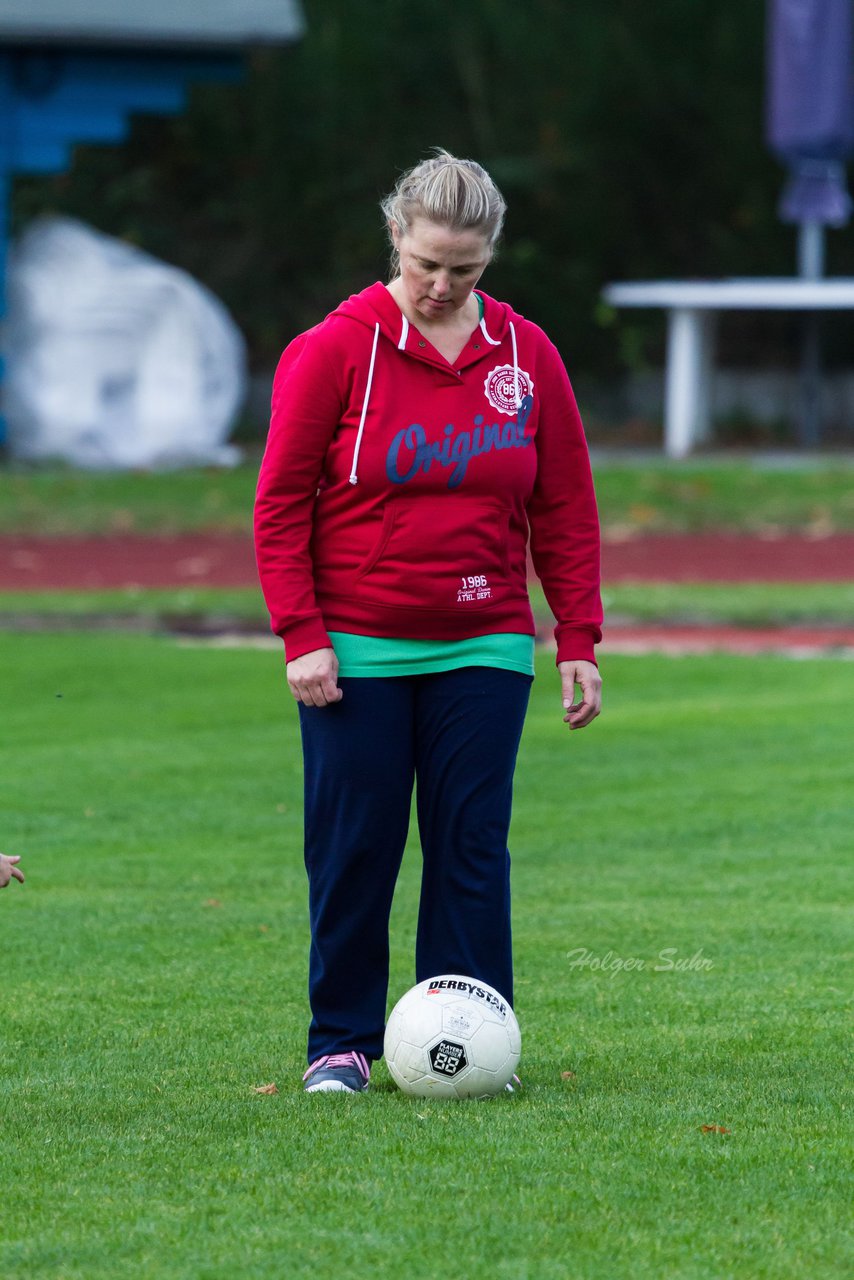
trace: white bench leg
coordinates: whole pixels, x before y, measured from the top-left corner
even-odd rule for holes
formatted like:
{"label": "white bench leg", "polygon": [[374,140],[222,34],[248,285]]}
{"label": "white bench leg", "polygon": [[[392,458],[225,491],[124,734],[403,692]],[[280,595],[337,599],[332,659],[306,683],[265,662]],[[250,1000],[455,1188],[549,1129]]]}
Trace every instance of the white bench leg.
{"label": "white bench leg", "polygon": [[681,458],[689,455],[695,445],[709,436],[711,419],[711,387],[714,358],[714,314],[709,312],[690,308],[673,308],[668,315],[668,328],[665,397],[665,451],[668,457]]}

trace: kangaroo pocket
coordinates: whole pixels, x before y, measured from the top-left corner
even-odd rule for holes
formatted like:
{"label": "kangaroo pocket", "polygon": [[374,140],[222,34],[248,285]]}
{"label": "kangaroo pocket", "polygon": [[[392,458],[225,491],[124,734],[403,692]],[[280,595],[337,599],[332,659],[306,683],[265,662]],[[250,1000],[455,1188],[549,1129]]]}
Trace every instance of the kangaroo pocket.
{"label": "kangaroo pocket", "polygon": [[452,496],[425,496],[414,499],[408,496],[387,501],[380,532],[373,548],[357,573],[358,598],[375,605],[457,613],[485,609],[506,599],[512,589],[508,552],[510,511],[495,500],[483,499],[459,500]]}

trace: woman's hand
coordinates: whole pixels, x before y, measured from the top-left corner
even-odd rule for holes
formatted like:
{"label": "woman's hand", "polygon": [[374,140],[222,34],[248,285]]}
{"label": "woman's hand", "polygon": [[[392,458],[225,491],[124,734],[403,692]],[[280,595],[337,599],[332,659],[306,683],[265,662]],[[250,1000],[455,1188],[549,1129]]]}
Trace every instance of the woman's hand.
{"label": "woman's hand", "polygon": [[323,707],[340,701],[344,694],[337,684],[339,664],[333,648],[322,648],[307,653],[288,663],[286,669],[288,685],[295,699],[306,706]]}
{"label": "woman's hand", "polygon": [[18,868],[17,864],[20,860],[20,855],[6,857],[0,853],[0,888],[5,888],[13,877],[23,884],[25,878],[23,872]]}
{"label": "woman's hand", "polygon": [[[562,684],[563,706],[565,711],[564,722],[569,724],[570,729],[583,728],[599,715],[601,710],[601,676],[595,664],[584,660],[558,662]],[[576,684],[581,692],[581,701],[573,702]]]}

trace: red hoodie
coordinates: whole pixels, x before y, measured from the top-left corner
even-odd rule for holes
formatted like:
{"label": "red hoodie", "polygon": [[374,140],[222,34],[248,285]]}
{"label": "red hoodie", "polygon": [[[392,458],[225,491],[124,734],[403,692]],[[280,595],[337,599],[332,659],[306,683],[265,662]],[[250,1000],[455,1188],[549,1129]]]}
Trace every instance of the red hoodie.
{"label": "red hoodie", "polygon": [[283,353],[274,380],[271,425],[257,489],[255,531],[258,568],[274,631],[284,638],[287,660],[331,644],[327,629],[394,638],[453,640],[504,632],[534,634],[526,585],[526,551],[529,529],[533,562],[557,622],[558,659],[593,659],[593,646],[601,637],[598,521],[585,437],[568,377],[556,349],[538,327],[484,294],[484,317],[453,366],[407,321],[385,286],[379,282],[346,300],[317,327],[297,337]]}

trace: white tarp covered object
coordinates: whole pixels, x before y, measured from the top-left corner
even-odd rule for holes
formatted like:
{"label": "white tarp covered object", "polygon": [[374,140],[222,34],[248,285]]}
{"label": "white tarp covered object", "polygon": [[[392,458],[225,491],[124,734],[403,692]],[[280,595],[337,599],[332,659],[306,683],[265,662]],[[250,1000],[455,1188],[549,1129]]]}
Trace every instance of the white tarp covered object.
{"label": "white tarp covered object", "polygon": [[226,444],[246,389],[245,346],[241,335],[221,302],[185,272],[157,260],[134,247],[67,218],[51,217],[34,221],[14,245],[9,264],[5,352],[7,361],[4,400],[10,454],[24,460],[60,459],[85,468],[162,468],[204,464],[231,465],[238,460],[240,451]]}

